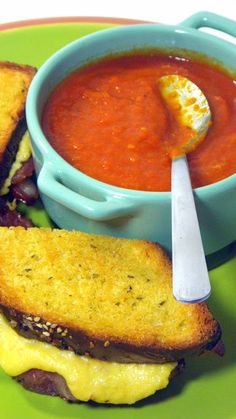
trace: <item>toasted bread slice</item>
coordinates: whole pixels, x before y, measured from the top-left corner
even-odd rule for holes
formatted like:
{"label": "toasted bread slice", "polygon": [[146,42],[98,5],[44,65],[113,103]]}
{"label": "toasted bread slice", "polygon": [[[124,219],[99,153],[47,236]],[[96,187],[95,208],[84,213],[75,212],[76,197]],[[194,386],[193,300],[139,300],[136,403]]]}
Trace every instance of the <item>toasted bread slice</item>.
{"label": "toasted bread slice", "polygon": [[18,147],[20,141],[26,130],[25,111],[25,104],[28,90],[33,77],[35,75],[36,69],[30,66],[22,65],[6,62],[0,62],[0,188],[7,177],[11,166],[14,160]]}
{"label": "toasted bread slice", "polygon": [[18,226],[17,228],[0,228],[0,305],[11,324],[20,333],[27,337],[49,342],[63,349],[70,349],[79,354],[89,353],[93,357],[120,362],[162,362],[178,360],[192,353],[198,353],[205,349],[211,349],[220,338],[220,327],[208,309],[206,304],[183,304],[176,301],[172,295],[171,266],[167,257],[159,246],[149,242],[92,235],[73,231],[30,228],[26,230]]}

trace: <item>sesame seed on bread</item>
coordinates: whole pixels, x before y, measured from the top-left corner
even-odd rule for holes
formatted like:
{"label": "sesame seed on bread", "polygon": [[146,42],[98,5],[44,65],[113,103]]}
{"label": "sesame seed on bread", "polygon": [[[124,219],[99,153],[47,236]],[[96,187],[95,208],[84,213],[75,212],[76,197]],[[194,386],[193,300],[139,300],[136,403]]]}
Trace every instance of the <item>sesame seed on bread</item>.
{"label": "sesame seed on bread", "polygon": [[21,334],[29,338],[34,338],[51,343],[63,349],[68,349],[80,354],[89,354],[93,357],[120,362],[162,362],[178,360],[191,353],[199,353],[205,349],[211,349],[220,338],[221,333],[219,324],[213,317],[206,304],[183,304],[176,301],[172,295],[171,264],[165,253],[158,245],[145,241],[114,238],[72,231],[31,228],[27,230],[20,227],[5,228],[0,226],[0,306],[13,327]]}

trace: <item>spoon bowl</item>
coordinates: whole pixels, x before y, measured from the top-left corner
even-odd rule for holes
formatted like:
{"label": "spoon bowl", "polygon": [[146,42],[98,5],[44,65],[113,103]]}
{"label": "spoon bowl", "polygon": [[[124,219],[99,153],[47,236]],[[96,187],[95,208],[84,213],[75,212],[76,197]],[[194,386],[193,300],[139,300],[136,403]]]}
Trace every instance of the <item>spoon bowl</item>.
{"label": "spoon bowl", "polygon": [[173,116],[177,124],[182,128],[184,127],[189,129],[189,133],[184,137],[179,145],[179,153],[184,155],[194,150],[205,137],[211,122],[211,113],[209,105],[205,96],[198,86],[185,77],[178,75],[168,75],[160,78],[157,83],[163,99]]}

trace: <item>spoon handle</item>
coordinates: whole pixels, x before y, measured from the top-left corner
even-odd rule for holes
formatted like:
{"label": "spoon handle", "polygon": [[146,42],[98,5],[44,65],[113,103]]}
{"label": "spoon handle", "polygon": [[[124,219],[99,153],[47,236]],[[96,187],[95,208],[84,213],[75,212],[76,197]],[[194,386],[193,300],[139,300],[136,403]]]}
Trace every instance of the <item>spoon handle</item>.
{"label": "spoon handle", "polygon": [[175,298],[179,301],[186,303],[198,303],[208,298],[211,292],[209,277],[201,237],[194,199],[186,156],[172,160],[172,242],[173,274],[173,293]]}

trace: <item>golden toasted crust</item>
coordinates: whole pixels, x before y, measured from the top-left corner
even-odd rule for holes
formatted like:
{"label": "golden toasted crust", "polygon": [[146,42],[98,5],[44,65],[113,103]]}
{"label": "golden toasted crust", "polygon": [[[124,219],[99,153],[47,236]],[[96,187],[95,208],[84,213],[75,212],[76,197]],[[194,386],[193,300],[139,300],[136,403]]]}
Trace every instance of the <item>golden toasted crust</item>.
{"label": "golden toasted crust", "polygon": [[[0,228],[0,303],[15,321],[18,317],[19,322],[28,327],[31,337],[35,335],[40,339],[56,344],[56,340],[69,346],[78,353],[85,352],[104,359],[111,359],[115,349],[138,354],[143,353],[154,361],[161,362],[168,360],[179,359],[189,353],[198,352],[205,348],[213,346],[220,337],[220,328],[205,304],[190,305],[177,302],[172,296],[171,273],[170,263],[160,246],[144,241],[119,239],[76,232],[33,228],[26,230],[19,228]],[[41,330],[29,325],[35,323],[48,326]],[[61,333],[55,335],[53,329],[60,327]]]}
{"label": "golden toasted crust", "polygon": [[3,67],[3,69],[7,69],[14,70],[20,72],[27,73],[31,75],[33,77],[36,71],[37,70],[33,67],[28,65],[20,64],[8,61],[0,61],[0,71]]}
{"label": "golden toasted crust", "polygon": [[[4,174],[1,173],[2,167],[10,166],[11,162],[8,162],[12,154],[15,154],[19,142],[26,129],[26,124],[24,120],[24,115],[26,98],[31,81],[34,76],[36,71],[33,67],[6,62],[0,62],[0,164],[1,162],[0,179],[1,183],[4,183],[2,178],[6,178],[8,173],[4,169]],[[7,157],[5,154],[7,151]]]}

